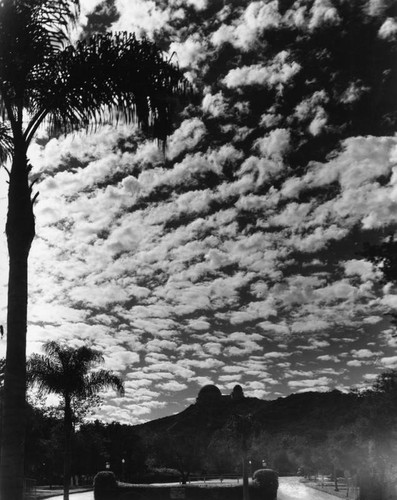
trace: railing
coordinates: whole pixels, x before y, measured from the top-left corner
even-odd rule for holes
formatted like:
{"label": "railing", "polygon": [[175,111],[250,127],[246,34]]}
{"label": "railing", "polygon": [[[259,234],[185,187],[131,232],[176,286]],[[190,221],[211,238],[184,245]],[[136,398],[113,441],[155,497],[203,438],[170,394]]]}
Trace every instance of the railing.
{"label": "railing", "polygon": [[205,482],[217,483],[217,482],[221,483],[225,480],[230,481],[235,481],[238,485],[242,480],[242,476],[234,474],[202,474],[204,475],[191,474],[188,479],[188,483],[195,482],[202,482],[207,483]]}
{"label": "railing", "polygon": [[[346,499],[351,500],[357,500],[359,497],[359,489],[355,481],[351,478],[346,478],[338,477],[337,483],[339,492],[345,493]],[[332,488],[333,490],[335,487],[335,481],[329,477],[323,476],[315,479],[315,482],[322,490],[327,491]]]}

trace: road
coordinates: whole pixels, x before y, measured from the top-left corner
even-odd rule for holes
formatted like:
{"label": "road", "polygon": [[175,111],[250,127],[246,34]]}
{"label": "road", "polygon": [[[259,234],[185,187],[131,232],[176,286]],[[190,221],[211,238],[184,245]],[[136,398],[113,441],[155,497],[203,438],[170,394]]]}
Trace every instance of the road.
{"label": "road", "polygon": [[[299,478],[295,477],[281,477],[277,500],[337,500],[335,496],[312,489],[299,482]],[[75,493],[70,495],[70,500],[94,500],[93,492],[86,492],[82,493]],[[63,500],[63,496],[61,495],[46,500]]]}
{"label": "road", "polygon": [[336,499],[340,500],[336,496],[310,488],[299,482],[301,478],[295,477],[283,477],[279,479],[279,488],[278,493],[277,500],[336,500]]}

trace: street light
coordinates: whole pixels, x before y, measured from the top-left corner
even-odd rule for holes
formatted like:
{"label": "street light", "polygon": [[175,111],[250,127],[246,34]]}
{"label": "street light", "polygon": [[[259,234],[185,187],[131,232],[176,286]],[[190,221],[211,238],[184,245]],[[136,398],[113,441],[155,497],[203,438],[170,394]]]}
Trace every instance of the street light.
{"label": "street light", "polygon": [[122,463],[122,480],[125,481],[125,460],[123,457],[121,461]]}

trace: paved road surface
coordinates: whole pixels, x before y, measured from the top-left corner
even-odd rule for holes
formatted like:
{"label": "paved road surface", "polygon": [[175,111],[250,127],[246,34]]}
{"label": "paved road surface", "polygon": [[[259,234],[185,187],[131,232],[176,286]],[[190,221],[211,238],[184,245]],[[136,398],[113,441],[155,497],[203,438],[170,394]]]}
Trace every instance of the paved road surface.
{"label": "paved road surface", "polygon": [[[277,500],[337,500],[335,496],[307,487],[299,482],[299,478],[293,477],[282,477],[280,480],[280,485]],[[93,492],[86,492],[82,493],[75,493],[70,495],[70,500],[94,500]],[[51,500],[63,500],[62,494],[61,496],[51,497]]]}
{"label": "paved road surface", "polygon": [[336,496],[310,488],[299,482],[299,478],[295,477],[281,477],[280,480],[280,484],[278,492],[277,500],[340,500]]}

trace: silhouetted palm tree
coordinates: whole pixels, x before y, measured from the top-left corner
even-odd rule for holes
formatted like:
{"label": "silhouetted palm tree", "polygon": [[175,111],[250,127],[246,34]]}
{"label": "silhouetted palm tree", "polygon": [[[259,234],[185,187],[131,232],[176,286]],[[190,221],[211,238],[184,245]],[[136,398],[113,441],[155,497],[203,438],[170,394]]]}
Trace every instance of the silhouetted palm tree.
{"label": "silhouetted palm tree", "polygon": [[91,371],[94,366],[103,360],[102,354],[94,349],[87,347],[74,348],[69,346],[64,346],[54,341],[44,343],[45,355],[33,354],[28,361],[28,381],[37,386],[41,393],[52,393],[61,396],[64,408],[64,499],[68,500],[71,474],[71,443],[74,419],[73,410],[73,404],[96,394],[104,388],[111,387],[123,394],[123,384],[120,378],[107,370],[102,370]]}
{"label": "silhouetted palm tree", "polygon": [[29,179],[30,166],[26,152],[40,124],[47,124],[52,132],[66,132],[111,120],[116,123],[119,119],[137,123],[161,140],[165,138],[169,130],[176,97],[185,93],[187,86],[179,71],[165,60],[155,45],[146,40],[138,40],[130,34],[99,35],[69,46],[67,26],[78,18],[79,0],[1,0],[0,5],[0,160],[10,157],[8,209],[6,228],[9,256],[8,308],[7,317],[7,343],[0,473],[0,497],[9,500],[22,500],[23,492],[26,377],[26,345],[28,286],[27,280],[28,258],[35,231],[33,204],[37,196],[32,196],[32,184]]}

